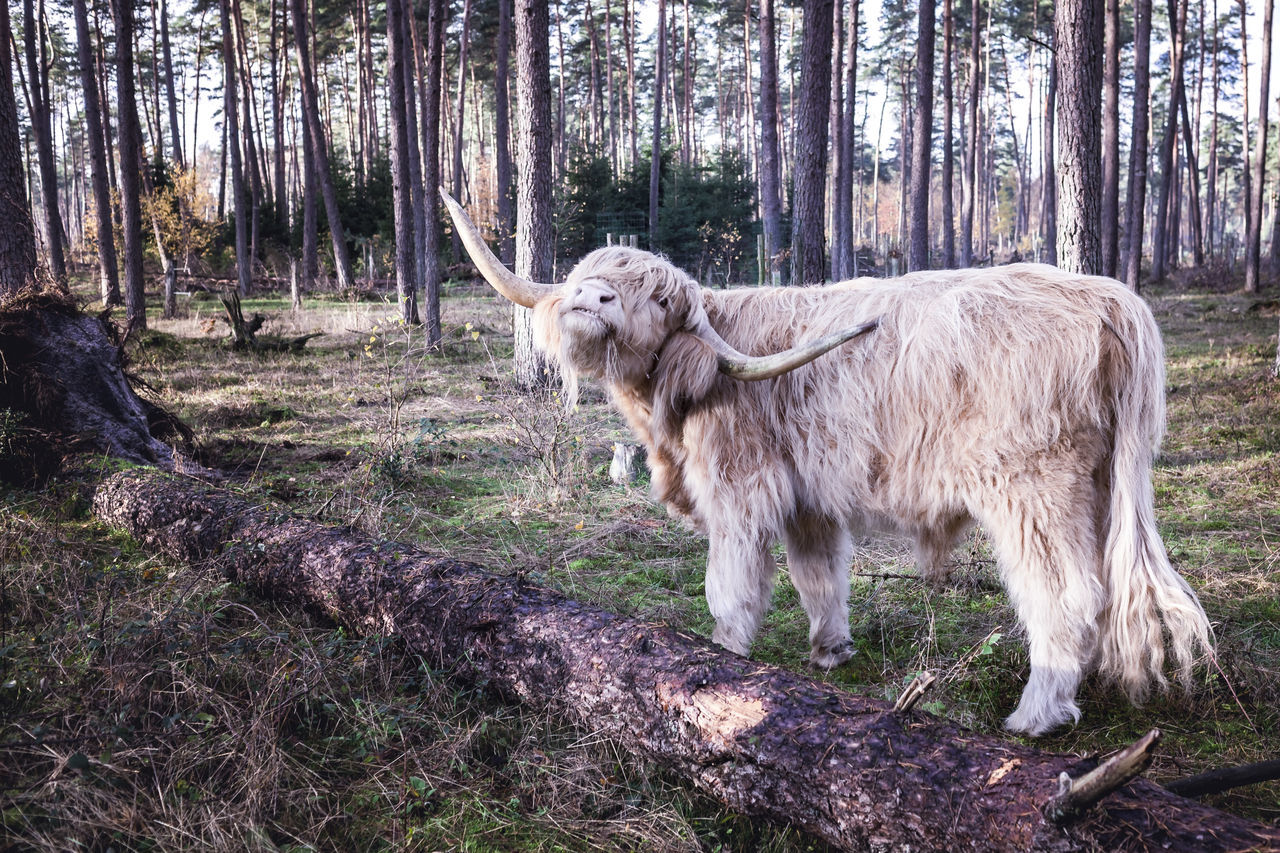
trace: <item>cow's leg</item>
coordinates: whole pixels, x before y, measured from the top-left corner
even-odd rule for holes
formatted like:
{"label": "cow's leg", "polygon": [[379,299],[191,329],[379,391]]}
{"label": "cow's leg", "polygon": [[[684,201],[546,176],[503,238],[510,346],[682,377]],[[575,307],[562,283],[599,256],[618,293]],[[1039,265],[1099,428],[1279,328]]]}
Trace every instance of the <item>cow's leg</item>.
{"label": "cow's leg", "polygon": [[916,534],[914,550],[918,569],[923,580],[933,587],[938,587],[945,583],[950,574],[949,558],[957,542],[973,522],[968,514],[962,512],[952,517],[946,518],[933,526],[920,529]]}
{"label": "cow's leg", "polygon": [[1099,616],[1106,598],[1099,576],[1100,566],[1092,498],[1087,478],[1071,481],[1069,474],[1045,475],[1043,468],[1033,481],[1009,481],[980,516],[996,547],[1002,578],[1027,637],[1031,672],[1017,709],[1004,721],[1007,729],[1037,736],[1081,715],[1074,699],[1078,686],[1095,656]]}
{"label": "cow's leg", "polygon": [[852,545],[850,535],[844,527],[828,519],[801,516],[788,524],[785,538],[788,562],[791,578],[809,618],[810,662],[815,667],[830,669],[847,661],[852,655],[848,611],[848,601],[850,588],[849,571]]}
{"label": "cow's leg", "polygon": [[732,651],[746,656],[770,603],[776,571],[768,537],[751,531],[711,531],[705,586],[709,609],[716,622],[712,637],[715,642]]}

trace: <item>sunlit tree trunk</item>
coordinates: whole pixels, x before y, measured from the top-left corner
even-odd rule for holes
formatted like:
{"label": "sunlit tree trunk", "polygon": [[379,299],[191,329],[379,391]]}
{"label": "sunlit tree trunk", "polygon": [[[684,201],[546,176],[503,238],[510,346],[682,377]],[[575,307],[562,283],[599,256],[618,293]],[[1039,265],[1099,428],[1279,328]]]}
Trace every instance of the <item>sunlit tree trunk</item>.
{"label": "sunlit tree trunk", "polygon": [[386,0],[388,114],[391,137],[390,155],[393,196],[393,209],[395,249],[395,269],[400,317],[405,324],[417,324],[415,239],[413,223],[413,207],[409,163],[409,136],[407,126],[404,59],[403,12],[400,0]]}
{"label": "sunlit tree trunk", "polygon": [[[452,191],[454,198],[464,204],[463,144],[464,146],[465,100],[470,34],[471,0],[464,0],[462,9],[461,36],[459,51],[453,145]],[[464,255],[460,239],[455,229],[453,233],[451,249],[454,262],[458,262]]]}
{"label": "sunlit tree trunk", "polygon": [[847,23],[846,54],[843,66],[844,80],[844,97],[841,121],[842,129],[839,152],[840,167],[838,171],[836,192],[837,206],[841,213],[837,221],[837,232],[834,238],[840,245],[839,255],[841,263],[840,270],[833,270],[833,278],[841,280],[852,278],[855,274],[854,254],[856,250],[854,236],[853,188],[857,167],[855,142],[857,97],[856,92],[860,0],[850,0],[849,19]]}
{"label": "sunlit tree trunk", "polygon": [[941,174],[942,188],[942,267],[948,269],[956,267],[954,192],[954,125],[953,58],[954,17],[952,0],[944,0],[942,97],[944,109],[943,126],[943,146]]}
{"label": "sunlit tree trunk", "polygon": [[1055,42],[1059,64],[1057,173],[1059,214],[1057,223],[1059,264],[1066,270],[1096,275],[1101,269],[1100,211],[1101,183],[1101,111],[1102,45],[1104,9],[1102,0],[1065,0],[1055,8]]}
{"label": "sunlit tree trunk", "polygon": [[[510,143],[510,116],[509,67],[511,32],[512,4],[515,0],[497,0],[499,17],[496,50],[495,73],[495,94],[496,110],[495,129],[498,231],[499,256],[505,265],[514,264],[514,219],[511,150]],[[616,175],[616,155],[614,162]]]}
{"label": "sunlit tree trunk", "polygon": [[1044,111],[1042,196],[1041,225],[1044,242],[1044,262],[1057,265],[1057,185],[1056,174],[1055,125],[1057,90],[1057,59],[1051,49],[1048,53],[1048,75]]}
{"label": "sunlit tree trunk", "polygon": [[436,188],[441,185],[440,162],[440,127],[442,80],[443,35],[446,10],[444,0],[425,0],[427,7],[425,36],[418,42],[416,53],[421,72],[420,98],[422,119],[420,127],[423,182],[428,189],[424,196],[426,232],[425,237],[422,312],[429,345],[438,345],[442,339],[440,304],[439,232],[440,202]]}
{"label": "sunlit tree trunk", "polygon": [[[1165,134],[1162,140],[1160,152],[1160,166],[1161,180],[1155,216],[1152,264],[1152,279],[1157,282],[1163,280],[1167,264],[1172,253],[1170,243],[1176,246],[1178,234],[1170,232],[1171,208],[1178,206],[1178,196],[1174,191],[1176,172],[1175,153],[1179,131],[1179,107],[1183,93],[1187,0],[1169,0],[1169,18],[1172,23],[1171,36],[1172,46],[1170,92]],[[1184,133],[1190,129],[1183,127]]]}
{"label": "sunlit tree trunk", "polygon": [[663,94],[665,84],[667,53],[666,22],[666,0],[658,0],[658,17],[655,79],[654,84],[654,99],[648,206],[648,232],[650,248],[656,247],[658,221],[662,142]]}
{"label": "sunlit tree trunk", "polygon": [[962,200],[960,258],[960,266],[967,268],[973,265],[975,215],[978,171],[978,140],[979,134],[978,111],[981,88],[980,59],[981,33],[981,0],[971,0],[969,66],[968,129],[968,137],[966,141],[964,161],[964,175],[962,183]]}
{"label": "sunlit tree trunk", "polygon": [[[169,14],[167,0],[161,0],[160,9],[160,31],[170,130],[174,163],[180,168],[185,168],[182,145],[182,128],[178,116],[177,97],[168,24]],[[274,45],[274,35],[271,41]]]}
{"label": "sunlit tree trunk", "polygon": [[235,243],[239,293],[243,296],[250,293],[252,285],[252,259],[249,246],[248,223],[248,205],[240,147],[239,120],[236,87],[237,72],[233,39],[231,0],[222,0],[220,7],[223,27],[224,93],[224,111],[227,133],[226,141],[231,163],[231,190],[235,221]]}

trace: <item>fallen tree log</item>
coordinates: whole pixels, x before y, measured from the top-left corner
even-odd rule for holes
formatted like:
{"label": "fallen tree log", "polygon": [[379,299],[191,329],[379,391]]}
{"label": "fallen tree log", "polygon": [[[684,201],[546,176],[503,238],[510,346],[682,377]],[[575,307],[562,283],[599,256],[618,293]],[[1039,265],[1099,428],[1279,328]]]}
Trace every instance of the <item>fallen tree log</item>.
{"label": "fallen tree log", "polygon": [[790,823],[845,849],[1094,850],[1280,850],[1280,829],[1215,810],[1136,778],[1092,804],[1075,802],[1072,820],[1049,820],[1043,810],[1071,779],[1084,776],[1093,763],[975,733],[918,711],[895,712],[889,704],[842,691],[797,674],[729,654],[701,638],[569,600],[559,593],[467,563],[319,523],[160,472],[140,470],[113,475],[100,486],[93,501],[96,515],[181,562],[216,559],[225,575],[274,600],[306,608],[362,634],[397,635],[428,662],[470,682],[484,682],[510,700],[554,710],[585,728],[612,738],[628,751],[665,766],[738,811]]}

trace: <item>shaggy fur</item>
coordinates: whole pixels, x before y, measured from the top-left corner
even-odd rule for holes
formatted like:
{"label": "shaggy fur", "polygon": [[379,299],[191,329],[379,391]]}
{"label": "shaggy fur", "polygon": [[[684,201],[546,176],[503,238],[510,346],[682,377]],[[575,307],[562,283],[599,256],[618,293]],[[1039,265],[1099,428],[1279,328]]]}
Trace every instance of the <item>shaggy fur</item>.
{"label": "shaggy fur", "polygon": [[[994,542],[1003,581],[1027,636],[1032,671],[1018,707],[1005,721],[1009,729],[1038,735],[1081,715],[1074,699],[1080,680],[1092,669],[1119,683],[1135,703],[1155,684],[1164,689],[1165,634],[1185,683],[1198,654],[1211,652],[1211,627],[1191,588],[1171,567],[1155,528],[1150,463],[1164,431],[1163,354],[1159,331],[1146,304],[1117,282],[1028,263],[993,269],[921,272],[892,280],[863,279],[824,287],[707,291],[659,257],[621,247],[587,255],[557,292],[538,303],[534,317],[540,344],[559,359],[571,390],[579,373],[600,378],[648,451],[655,496],[711,539],[705,586],[718,644],[746,655],[770,601],[775,570],[769,547],[785,541],[790,571],[810,620],[811,661],[822,668],[838,665],[850,657],[848,607],[851,534],[885,529],[912,536],[922,576],[932,583],[946,580],[948,553],[972,522],[982,523]],[[779,378],[746,384],[721,375],[711,348],[689,332],[705,317],[731,345],[752,356],[778,352],[823,334],[878,319],[879,329]]]}

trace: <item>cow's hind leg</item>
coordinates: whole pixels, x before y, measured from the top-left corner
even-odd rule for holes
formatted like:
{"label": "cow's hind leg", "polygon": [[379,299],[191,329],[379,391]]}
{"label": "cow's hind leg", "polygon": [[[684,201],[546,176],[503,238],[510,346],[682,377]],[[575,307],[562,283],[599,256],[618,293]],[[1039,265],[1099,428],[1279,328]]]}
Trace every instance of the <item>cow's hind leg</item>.
{"label": "cow's hind leg", "polygon": [[811,665],[829,670],[847,661],[852,655],[848,614],[849,572],[852,545],[848,531],[841,525],[828,519],[801,516],[788,524],[785,537],[789,569],[792,581],[799,594],[810,622]]}
{"label": "cow's hind leg", "polygon": [[1026,632],[1031,672],[1017,709],[1004,721],[1007,729],[1037,736],[1081,715],[1075,699],[1078,686],[1094,658],[1100,614],[1106,597],[1098,576],[1100,564],[1091,497],[1084,481],[1072,482],[1063,472],[1030,482],[1011,482],[980,515],[997,551],[1003,582]]}
{"label": "cow's hind leg", "polygon": [[712,637],[713,641],[738,654],[746,656],[770,603],[776,571],[768,537],[761,534],[741,530],[732,532],[712,531],[710,538],[705,588],[709,609],[716,622]]}

